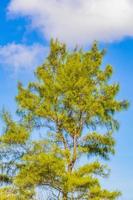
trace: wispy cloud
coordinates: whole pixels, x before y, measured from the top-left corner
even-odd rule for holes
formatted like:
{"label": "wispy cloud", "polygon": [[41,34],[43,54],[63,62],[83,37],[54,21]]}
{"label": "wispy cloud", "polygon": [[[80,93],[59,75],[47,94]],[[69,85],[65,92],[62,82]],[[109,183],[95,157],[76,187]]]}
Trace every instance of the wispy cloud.
{"label": "wispy cloud", "polygon": [[17,71],[23,69],[32,69],[43,62],[44,57],[46,54],[47,49],[42,46],[38,44],[34,44],[30,46],[29,46],[22,44],[11,43],[4,46],[0,46],[0,66],[4,66],[14,70],[15,71]]}
{"label": "wispy cloud", "polygon": [[97,40],[101,41],[108,42],[121,39],[126,36],[133,36],[133,0],[11,0],[8,10],[10,15],[19,16],[28,16],[31,20],[31,27],[37,29],[42,32],[45,38],[50,39],[51,37],[58,38],[69,44],[84,44],[92,42],[93,40]]}

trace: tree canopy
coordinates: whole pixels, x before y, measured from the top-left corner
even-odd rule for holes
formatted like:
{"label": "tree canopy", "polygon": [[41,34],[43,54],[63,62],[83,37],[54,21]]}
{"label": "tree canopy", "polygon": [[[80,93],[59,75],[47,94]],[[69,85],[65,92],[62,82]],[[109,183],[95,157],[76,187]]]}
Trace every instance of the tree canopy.
{"label": "tree canopy", "polygon": [[113,69],[111,65],[103,67],[102,63],[104,57],[105,51],[99,49],[97,43],[93,44],[91,49],[87,51],[80,49],[68,50],[65,44],[60,43],[58,40],[51,40],[49,54],[44,63],[36,69],[35,74],[37,80],[33,82],[29,82],[28,86],[24,87],[21,82],[18,85],[18,93],[16,100],[18,108],[16,112],[18,117],[15,122],[7,111],[3,111],[2,117],[5,123],[5,127],[0,139],[0,180],[1,186],[0,188],[1,200],[9,199],[10,200],[31,200],[37,198],[36,192],[38,188],[48,188],[51,192],[47,199],[80,200],[115,200],[120,195],[120,191],[111,191],[102,188],[100,181],[100,177],[107,177],[109,173],[107,166],[102,163],[102,160],[109,160],[110,156],[115,153],[115,140],[113,134],[119,127],[119,123],[115,118],[115,114],[128,107],[128,102],[125,100],[118,100],[117,95],[119,91],[119,84],[110,82],[110,79],[113,73]]}

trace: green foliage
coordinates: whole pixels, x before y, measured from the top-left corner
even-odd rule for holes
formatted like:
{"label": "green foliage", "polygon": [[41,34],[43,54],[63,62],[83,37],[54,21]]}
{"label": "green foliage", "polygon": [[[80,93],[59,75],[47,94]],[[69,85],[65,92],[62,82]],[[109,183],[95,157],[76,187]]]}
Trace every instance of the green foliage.
{"label": "green foliage", "polygon": [[5,132],[0,139],[1,142],[9,144],[23,144],[28,140],[29,136],[28,130],[26,130],[26,129],[21,123],[19,124],[14,122],[11,118],[8,113],[4,112],[3,114],[3,118],[6,124],[6,128]]}
{"label": "green foliage", "polygon": [[[116,99],[119,89],[119,84],[109,82],[113,72],[112,66],[108,65],[103,69],[101,66],[105,52],[98,49],[97,43],[94,43],[92,47],[89,51],[78,50],[68,51],[65,45],[57,41],[51,40],[49,55],[42,66],[38,67],[35,73],[37,80],[36,82],[30,82],[26,89],[20,82],[18,86],[18,94],[16,98],[18,106],[17,112],[20,118],[19,122],[14,122],[11,118],[8,113],[4,112],[3,116],[6,126],[4,133],[0,138],[1,152],[1,169],[0,181],[15,188],[15,193],[11,200],[19,199],[23,200],[30,199],[35,199],[36,187],[45,186],[52,190],[56,194],[56,199],[71,200],[81,199],[98,200],[115,200],[121,194],[118,192],[112,192],[102,189],[100,184],[99,177],[106,177],[110,173],[106,166],[102,165],[101,159],[109,160],[111,154],[115,153],[114,147],[115,143],[113,133],[119,126],[114,114],[128,107],[128,101],[120,101]],[[33,132],[37,134],[37,132],[42,132],[43,136],[36,141],[30,140]],[[82,163],[82,157],[93,157],[92,162]],[[0,190],[5,191],[2,198],[6,198],[8,188]],[[1,171],[4,165],[4,172]]]}
{"label": "green foliage", "polygon": [[91,133],[90,133],[84,137],[81,144],[80,145],[81,152],[86,153],[90,156],[91,155],[98,155],[105,159],[109,159],[109,154],[114,154],[115,152],[114,148],[115,142],[114,138],[113,137],[111,132],[110,134],[110,132],[103,135],[101,134],[99,134],[95,132]]}

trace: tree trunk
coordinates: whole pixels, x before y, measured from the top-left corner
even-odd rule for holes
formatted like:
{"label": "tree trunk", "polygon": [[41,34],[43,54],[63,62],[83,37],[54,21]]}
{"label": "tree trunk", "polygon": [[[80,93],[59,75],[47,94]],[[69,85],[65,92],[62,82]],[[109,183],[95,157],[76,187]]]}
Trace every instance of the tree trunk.
{"label": "tree trunk", "polygon": [[67,200],[67,193],[63,193],[63,196],[62,200]]}
{"label": "tree trunk", "polygon": [[77,136],[75,135],[73,139],[73,156],[71,161],[68,166],[68,171],[71,172],[72,172],[72,170],[76,161],[77,157]]}

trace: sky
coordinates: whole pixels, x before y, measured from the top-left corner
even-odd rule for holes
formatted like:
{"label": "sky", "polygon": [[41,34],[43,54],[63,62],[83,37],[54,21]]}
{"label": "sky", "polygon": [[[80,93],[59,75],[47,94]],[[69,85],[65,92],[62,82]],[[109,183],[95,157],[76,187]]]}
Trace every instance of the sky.
{"label": "sky", "polygon": [[120,84],[120,92],[118,98],[121,99],[127,99],[130,103],[129,109],[117,115],[117,117],[120,123],[120,129],[115,135],[117,143],[116,148],[116,155],[112,158],[108,164],[112,170],[110,178],[104,181],[103,180],[103,185],[112,189],[118,189],[122,191],[123,195],[119,200],[133,200],[133,127],[132,129],[133,121],[133,59],[133,0],[58,0],[0,0],[0,110],[4,107],[8,109],[13,114],[16,108],[15,97],[17,93],[17,84],[20,80],[25,86],[29,81],[34,80],[33,70],[38,66],[42,64],[48,52],[49,46],[49,40],[52,38],[57,38],[61,41],[64,42],[71,48],[77,45],[85,49],[89,48],[93,41],[98,40],[100,47],[107,48],[107,53],[104,59],[104,64],[111,64],[114,69],[114,74],[111,80]]}

